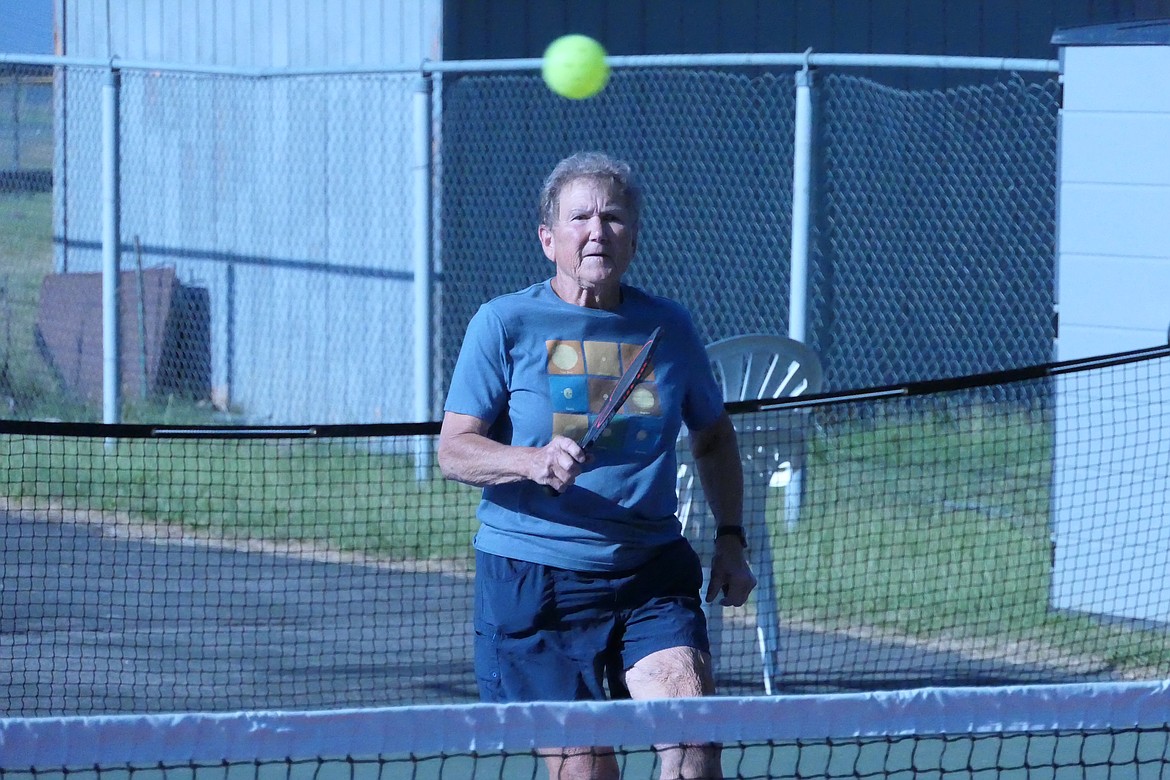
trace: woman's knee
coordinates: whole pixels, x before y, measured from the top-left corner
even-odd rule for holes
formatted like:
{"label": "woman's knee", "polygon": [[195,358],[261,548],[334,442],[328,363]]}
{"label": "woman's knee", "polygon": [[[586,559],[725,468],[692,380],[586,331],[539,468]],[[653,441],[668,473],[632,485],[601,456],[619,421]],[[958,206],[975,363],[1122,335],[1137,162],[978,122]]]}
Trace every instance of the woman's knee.
{"label": "woman's knee", "polygon": [[715,688],[709,655],[695,648],[687,647],[674,647],[654,652],[638,661],[624,673],[625,682],[632,698],[639,699],[692,697],[714,694]]}

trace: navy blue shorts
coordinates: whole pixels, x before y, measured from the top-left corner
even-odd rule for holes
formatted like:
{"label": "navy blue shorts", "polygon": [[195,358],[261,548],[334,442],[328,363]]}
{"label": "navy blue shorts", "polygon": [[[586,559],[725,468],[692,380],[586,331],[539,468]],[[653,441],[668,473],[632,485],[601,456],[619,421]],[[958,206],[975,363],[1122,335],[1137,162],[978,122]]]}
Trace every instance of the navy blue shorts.
{"label": "navy blue shorts", "polygon": [[578,572],[477,552],[475,603],[475,667],[481,699],[486,702],[598,700],[607,698],[606,684],[611,698],[629,697],[621,681],[623,671],[653,652],[681,645],[709,652],[706,622],[701,603],[702,572],[699,558],[686,540],[678,540],[638,570],[626,572]]}

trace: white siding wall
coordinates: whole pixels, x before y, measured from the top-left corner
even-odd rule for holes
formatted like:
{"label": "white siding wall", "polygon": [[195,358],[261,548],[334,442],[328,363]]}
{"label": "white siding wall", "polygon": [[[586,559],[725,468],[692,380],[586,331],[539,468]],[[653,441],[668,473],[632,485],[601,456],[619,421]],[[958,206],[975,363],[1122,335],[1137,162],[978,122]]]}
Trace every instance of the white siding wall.
{"label": "white siding wall", "polygon": [[[1064,50],[1064,103],[1061,120],[1058,237],[1059,358],[1071,359],[1165,344],[1170,320],[1170,45],[1074,46]],[[1132,619],[1170,622],[1170,510],[1164,502],[1149,502],[1151,486],[1164,485],[1168,477],[1164,443],[1170,438],[1170,389],[1152,378],[1139,387],[1116,388],[1063,382],[1058,388],[1054,514],[1055,563],[1052,598],[1057,608]]]}
{"label": "white siding wall", "polygon": [[1069,47],[1064,54],[1065,89],[1061,123],[1058,298],[1060,309],[1059,358],[1068,359],[1165,344],[1170,323],[1170,46]]}
{"label": "white siding wall", "polygon": [[71,57],[159,61],[244,68],[396,65],[440,58],[442,0],[56,0],[63,53]]}

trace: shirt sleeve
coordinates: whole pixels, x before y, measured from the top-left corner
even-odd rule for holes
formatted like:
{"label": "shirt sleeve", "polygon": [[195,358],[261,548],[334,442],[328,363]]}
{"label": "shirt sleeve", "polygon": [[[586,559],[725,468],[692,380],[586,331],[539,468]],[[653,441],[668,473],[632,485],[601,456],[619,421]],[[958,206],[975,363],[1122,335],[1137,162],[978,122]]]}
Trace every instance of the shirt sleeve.
{"label": "shirt sleeve", "polygon": [[702,343],[689,314],[684,311],[684,327],[679,328],[691,342],[685,346],[686,354],[700,356],[700,359],[691,361],[691,369],[689,373],[687,387],[682,406],[682,418],[688,429],[694,431],[703,430],[716,422],[724,412],[724,399],[706,357],[706,348]]}
{"label": "shirt sleeve", "polygon": [[495,422],[506,407],[508,395],[509,362],[503,325],[499,317],[482,305],[469,323],[451,378],[444,411],[472,416],[490,423]]}

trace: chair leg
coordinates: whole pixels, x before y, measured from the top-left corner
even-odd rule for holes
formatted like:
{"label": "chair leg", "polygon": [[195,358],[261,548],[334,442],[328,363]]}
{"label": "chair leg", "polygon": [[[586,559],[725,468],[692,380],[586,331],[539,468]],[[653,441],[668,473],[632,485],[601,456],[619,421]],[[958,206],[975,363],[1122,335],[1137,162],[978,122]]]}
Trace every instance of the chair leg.
{"label": "chair leg", "polygon": [[767,545],[756,558],[756,566],[757,586],[755,591],[758,650],[760,654],[765,695],[773,694],[773,684],[776,674],[775,662],[779,648],[779,632],[775,583],[773,565],[773,557],[767,540],[761,540],[762,546]]}
{"label": "chair leg", "polygon": [[790,472],[787,484],[784,488],[784,506],[785,524],[788,531],[794,531],[798,525],[802,499],[803,488],[802,469],[793,468]]}
{"label": "chair leg", "polygon": [[[708,636],[711,652],[711,664],[713,673],[718,674],[719,670],[723,636],[723,607],[716,601],[710,603],[704,602],[702,608],[706,619]],[[704,575],[703,592],[705,592],[710,576],[710,568],[704,568]]]}
{"label": "chair leg", "polygon": [[757,637],[762,663],[762,669],[765,695],[772,695],[773,691],[773,682],[775,675],[775,662],[776,654],[770,649],[765,629],[762,626],[757,628]]}
{"label": "chair leg", "polygon": [[772,467],[762,471],[745,469],[745,484],[744,521],[749,533],[751,562],[757,581],[754,597],[756,609],[756,632],[761,662],[765,695],[771,695],[776,672],[776,659],[779,647],[778,605],[774,569],[773,540],[773,527],[768,521],[767,502],[772,474]]}

